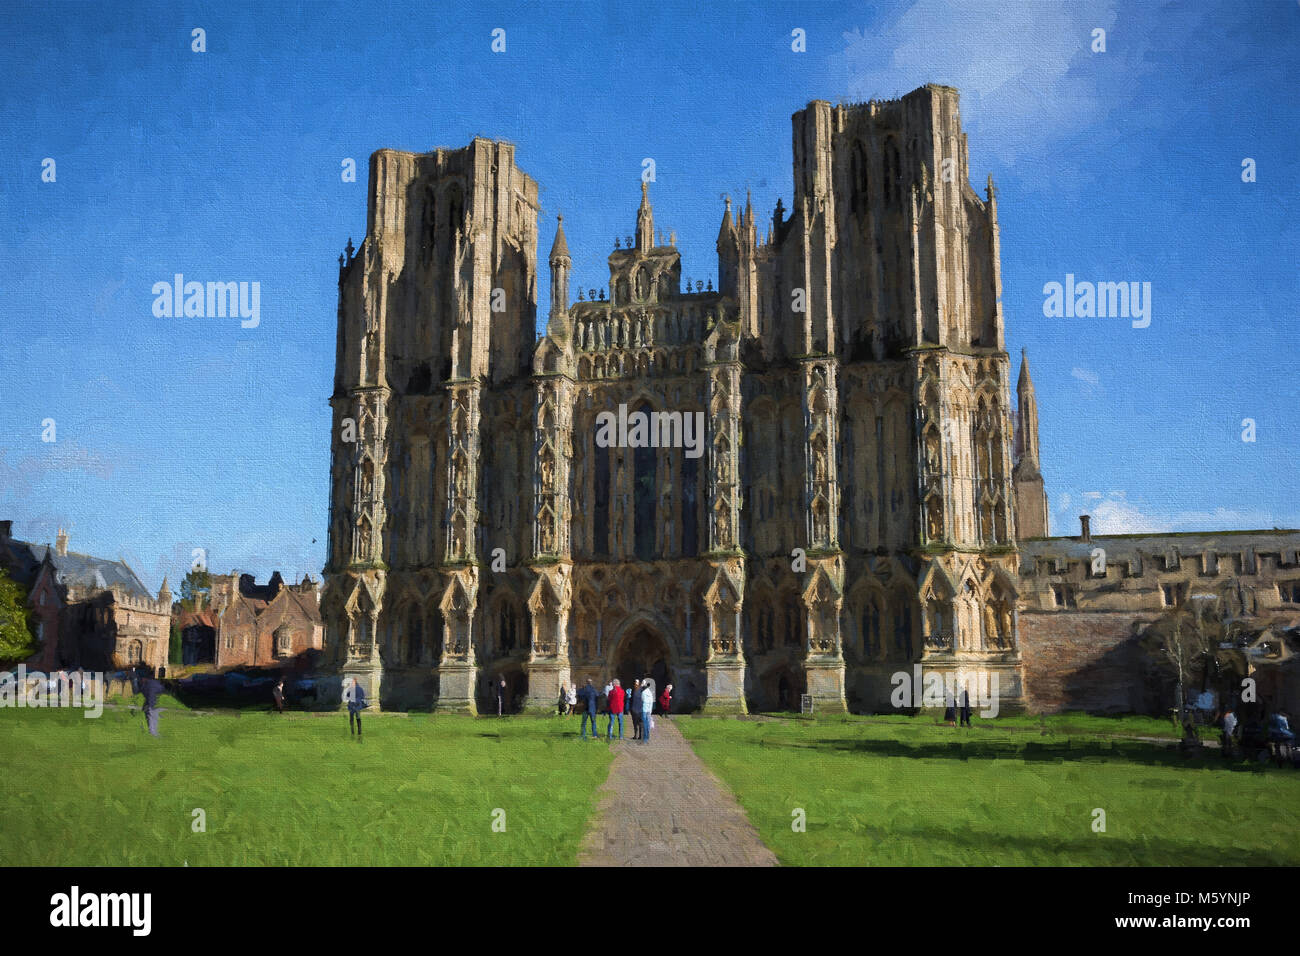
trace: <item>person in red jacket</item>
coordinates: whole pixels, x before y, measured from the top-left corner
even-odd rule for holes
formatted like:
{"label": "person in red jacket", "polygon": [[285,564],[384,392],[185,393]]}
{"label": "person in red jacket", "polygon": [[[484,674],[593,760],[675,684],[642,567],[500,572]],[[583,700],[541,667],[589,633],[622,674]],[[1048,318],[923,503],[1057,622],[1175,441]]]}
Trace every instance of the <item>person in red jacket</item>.
{"label": "person in red jacket", "polygon": [[607,739],[613,741],[613,729],[616,719],[619,729],[618,740],[623,740],[623,715],[626,695],[620,684],[619,680],[615,678],[607,698],[609,721],[607,731]]}
{"label": "person in red jacket", "polygon": [[659,699],[660,712],[665,718],[669,717],[671,701],[671,693],[673,688],[673,684],[667,684],[664,689]]}

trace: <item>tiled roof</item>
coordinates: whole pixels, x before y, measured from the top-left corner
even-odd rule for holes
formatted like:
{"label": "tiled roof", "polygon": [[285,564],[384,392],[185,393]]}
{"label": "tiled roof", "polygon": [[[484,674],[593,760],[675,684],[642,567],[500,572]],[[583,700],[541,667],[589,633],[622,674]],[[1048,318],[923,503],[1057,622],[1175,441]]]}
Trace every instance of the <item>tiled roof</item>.
{"label": "tiled roof", "polygon": [[216,629],[217,625],[216,615],[210,608],[200,611],[185,611],[180,614],[177,626],[182,630],[195,625]]}
{"label": "tiled roof", "polygon": [[73,552],[60,554],[51,547],[23,542],[14,542],[24,544],[39,563],[48,557],[55,569],[58,582],[65,587],[71,586],[104,590],[116,588],[139,597],[149,599],[153,597],[131,568],[124,561],[104,559]]}

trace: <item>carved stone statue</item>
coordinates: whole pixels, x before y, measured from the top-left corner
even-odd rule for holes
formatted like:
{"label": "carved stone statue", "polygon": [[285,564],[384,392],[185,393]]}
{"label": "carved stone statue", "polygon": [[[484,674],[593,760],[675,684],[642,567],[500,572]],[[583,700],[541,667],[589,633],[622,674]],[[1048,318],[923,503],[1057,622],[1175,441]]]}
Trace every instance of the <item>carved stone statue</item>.
{"label": "carved stone statue", "polygon": [[942,523],[942,515],[939,507],[930,507],[928,515],[927,533],[930,540],[937,540],[941,539],[943,530]]}
{"label": "carved stone statue", "polygon": [[997,616],[995,610],[991,604],[985,604],[983,609],[984,625],[984,635],[986,646],[1000,645],[1001,642],[999,637]]}

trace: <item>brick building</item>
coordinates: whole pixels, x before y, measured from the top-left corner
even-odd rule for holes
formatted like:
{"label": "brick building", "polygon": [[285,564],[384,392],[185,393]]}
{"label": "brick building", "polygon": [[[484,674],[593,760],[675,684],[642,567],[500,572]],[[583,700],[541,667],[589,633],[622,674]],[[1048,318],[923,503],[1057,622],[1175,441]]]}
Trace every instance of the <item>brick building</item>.
{"label": "brick building", "polygon": [[298,585],[286,584],[276,571],[266,585],[258,585],[251,574],[211,575],[211,616],[215,616],[215,662],[219,667],[258,666],[289,662],[308,652],[322,648],[323,636],[316,582],[305,576]]}

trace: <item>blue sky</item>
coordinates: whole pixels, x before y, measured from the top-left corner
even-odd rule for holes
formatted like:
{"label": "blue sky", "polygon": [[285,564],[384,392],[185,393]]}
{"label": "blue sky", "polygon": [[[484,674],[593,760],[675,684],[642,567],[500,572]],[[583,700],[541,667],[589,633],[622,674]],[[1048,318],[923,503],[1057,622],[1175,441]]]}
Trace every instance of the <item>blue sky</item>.
{"label": "blue sky", "polygon": [[[1156,4],[918,3],[390,4],[163,4],[35,3],[10,5],[0,43],[0,217],[5,268],[0,279],[0,517],[14,519],[16,535],[44,543],[65,525],[74,550],[127,558],[151,587],[181,577],[198,547],[217,571],[318,573],[323,564],[338,252],[365,233],[367,156],[377,148],[460,147],[476,134],[514,141],[520,166],[541,183],[543,255],[563,212],[578,285],[603,286],[612,239],[633,232],[642,158],[654,157],[656,225],[676,230],[687,277],[714,278],[721,195],[752,193],[761,217],[791,195],[790,114],[811,100],[889,99],[930,81],[959,87],[975,188],[992,173],[998,186],[1008,350],[1028,348],[1040,402],[1042,449],[1055,533],[1075,533],[1078,513],[1092,512],[1097,533],[1300,526],[1298,332],[1300,2],[1280,0]],[[261,325],[245,331],[235,319],[155,319],[151,287],[179,272],[199,281],[260,281]],[[1043,285],[1066,277],[1152,283],[1152,325],[1136,330],[1124,319],[1044,318]],[[341,182],[343,159],[357,160],[360,182]],[[191,52],[192,28],[206,30],[207,53]],[[1242,159],[1256,160],[1257,182],[1241,182]],[[490,51],[493,29],[506,29],[506,52]],[[806,30],[807,52],[791,51],[793,29]],[[40,181],[44,158],[56,160],[56,182]],[[1256,442],[1241,441],[1244,418],[1256,421]],[[55,419],[56,442],[41,441],[43,420]],[[1092,52],[1094,29],[1106,30],[1106,52]]]}

